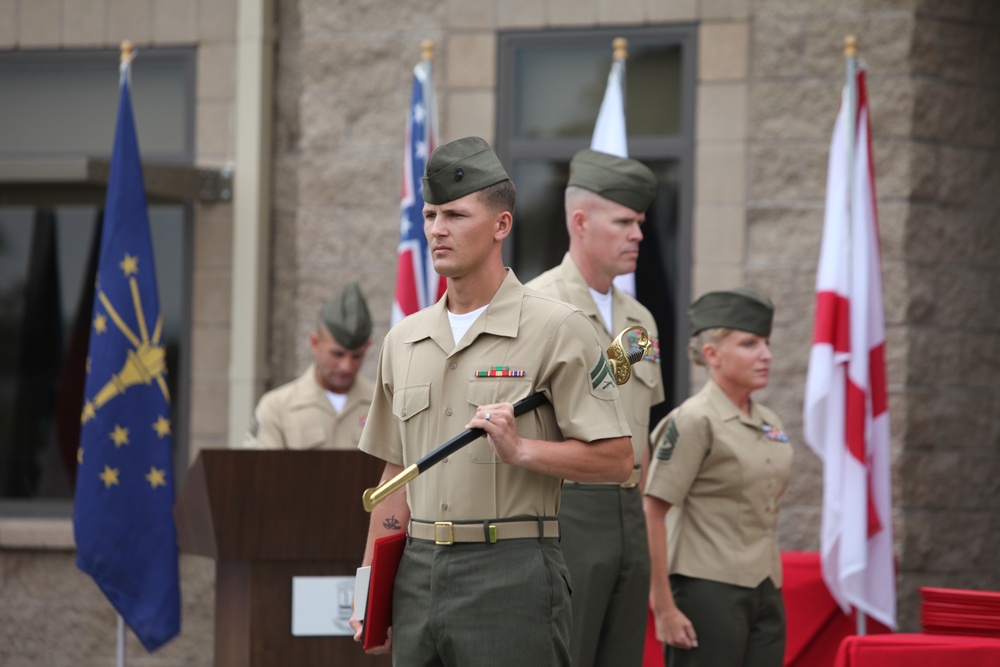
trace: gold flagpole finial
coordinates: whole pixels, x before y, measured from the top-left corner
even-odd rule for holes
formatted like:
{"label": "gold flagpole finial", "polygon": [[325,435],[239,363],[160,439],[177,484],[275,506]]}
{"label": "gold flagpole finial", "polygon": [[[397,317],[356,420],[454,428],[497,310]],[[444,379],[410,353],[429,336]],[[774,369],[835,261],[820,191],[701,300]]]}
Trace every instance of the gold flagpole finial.
{"label": "gold flagpole finial", "polygon": [[853,35],[847,35],[844,39],[844,57],[851,58],[857,57],[858,50],[857,47],[857,38]]}
{"label": "gold flagpole finial", "polygon": [[125,63],[130,59],[134,49],[134,46],[132,42],[127,40],[123,40],[120,45],[120,62]]}
{"label": "gold flagpole finial", "polygon": [[429,60],[433,60],[434,52],[434,41],[427,39],[421,42],[421,50],[422,52],[421,59],[431,61]]}
{"label": "gold flagpole finial", "polygon": [[619,37],[614,39],[612,43],[613,49],[613,58],[616,60],[627,60],[628,42],[626,38]]}

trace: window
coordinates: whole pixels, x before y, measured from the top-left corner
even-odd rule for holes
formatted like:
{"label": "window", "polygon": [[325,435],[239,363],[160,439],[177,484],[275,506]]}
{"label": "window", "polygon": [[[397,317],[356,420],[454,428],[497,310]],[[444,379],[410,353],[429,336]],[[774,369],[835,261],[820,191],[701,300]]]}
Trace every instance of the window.
{"label": "window", "polygon": [[[64,178],[66,164],[97,157],[106,159],[111,151],[118,100],[118,51],[0,53],[0,87],[7,102],[0,109],[0,515],[68,514],[73,491],[83,389],[83,375],[104,192],[103,184]],[[143,50],[132,66],[132,94],[142,160],[190,165],[193,155],[194,52],[190,49]],[[185,449],[186,383],[191,203],[164,200],[151,194],[149,211],[171,391],[173,433],[178,471],[186,468]]]}
{"label": "window", "polygon": [[659,329],[666,402],[653,411],[652,420],[657,421],[687,393],[686,318],[683,308],[689,294],[692,194],[695,31],[692,25],[667,27],[579,31],[510,32],[500,34],[497,151],[518,189],[516,221],[505,259],[524,282],[558,264],[568,248],[563,206],[563,190],[568,177],[568,164],[575,152],[588,146],[607,82],[614,38],[625,37],[628,41],[625,94],[629,156],[648,164],[660,181],[659,192],[647,214],[636,277],[637,299],[653,313]]}

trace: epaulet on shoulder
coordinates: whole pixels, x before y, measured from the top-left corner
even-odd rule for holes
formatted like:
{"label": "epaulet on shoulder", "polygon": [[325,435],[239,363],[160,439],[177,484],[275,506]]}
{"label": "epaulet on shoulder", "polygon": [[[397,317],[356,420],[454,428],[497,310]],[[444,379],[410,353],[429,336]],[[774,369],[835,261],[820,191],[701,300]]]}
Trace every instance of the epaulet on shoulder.
{"label": "epaulet on shoulder", "polygon": [[580,309],[554,296],[541,292],[529,287],[525,287],[524,294],[526,298],[535,298],[549,303],[553,309],[561,308],[565,309],[568,313],[576,311],[580,311]]}

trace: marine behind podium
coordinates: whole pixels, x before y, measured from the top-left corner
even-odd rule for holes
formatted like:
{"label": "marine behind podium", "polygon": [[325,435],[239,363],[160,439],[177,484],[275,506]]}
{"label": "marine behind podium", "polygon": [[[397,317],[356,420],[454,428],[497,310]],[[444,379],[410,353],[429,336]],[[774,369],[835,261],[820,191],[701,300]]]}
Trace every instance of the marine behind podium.
{"label": "marine behind podium", "polygon": [[352,283],[323,307],[309,341],[314,361],[299,378],[268,392],[260,399],[241,447],[251,449],[281,449],[292,450],[329,449],[352,450],[357,447],[371,403],[374,387],[372,382],[358,374],[371,344],[371,317],[364,298],[357,283]]}

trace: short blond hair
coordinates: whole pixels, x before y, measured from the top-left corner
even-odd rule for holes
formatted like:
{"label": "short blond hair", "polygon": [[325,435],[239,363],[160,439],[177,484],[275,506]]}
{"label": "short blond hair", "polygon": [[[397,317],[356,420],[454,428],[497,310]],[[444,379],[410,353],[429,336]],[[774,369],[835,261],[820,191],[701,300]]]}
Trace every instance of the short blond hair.
{"label": "short blond hair", "polygon": [[690,359],[695,365],[707,367],[707,363],[703,355],[702,351],[704,344],[717,344],[735,330],[734,329],[722,327],[716,327],[703,330],[691,338],[688,347],[688,355]]}

